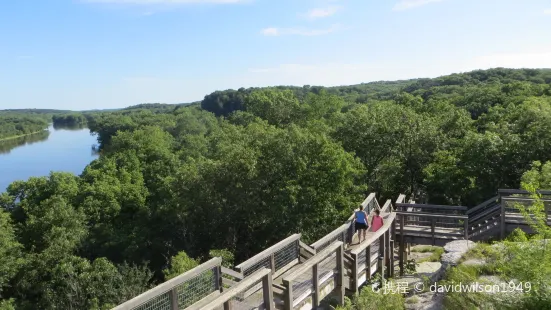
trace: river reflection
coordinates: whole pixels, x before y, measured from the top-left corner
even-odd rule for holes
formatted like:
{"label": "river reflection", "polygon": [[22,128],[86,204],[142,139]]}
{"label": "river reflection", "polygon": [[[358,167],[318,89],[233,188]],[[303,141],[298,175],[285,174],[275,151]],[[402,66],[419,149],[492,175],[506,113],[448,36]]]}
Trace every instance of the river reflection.
{"label": "river reflection", "polygon": [[52,127],[56,130],[71,130],[76,131],[84,129],[88,129],[87,128],[86,124],[65,125],[64,125],[55,124],[54,123]]}
{"label": "river reflection", "polygon": [[26,180],[31,177],[47,176],[52,171],[59,171],[70,172],[76,175],[81,174],[83,170],[90,162],[98,157],[98,153],[94,146],[97,142],[96,137],[91,135],[86,126],[51,126],[46,131],[31,135],[0,141],[0,194],[4,191],[11,182],[18,180]]}
{"label": "river reflection", "polygon": [[0,154],[9,154],[12,149],[22,146],[30,145],[37,142],[46,141],[51,133],[47,130],[38,133],[14,138],[0,141]]}

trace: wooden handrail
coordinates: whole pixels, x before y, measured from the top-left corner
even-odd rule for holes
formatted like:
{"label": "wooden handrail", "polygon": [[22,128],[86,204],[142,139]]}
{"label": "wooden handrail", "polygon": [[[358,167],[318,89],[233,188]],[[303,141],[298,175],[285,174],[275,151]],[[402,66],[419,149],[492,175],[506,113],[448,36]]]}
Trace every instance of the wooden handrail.
{"label": "wooden handrail", "polygon": [[344,233],[348,230],[349,226],[349,224],[344,224],[339,227],[323,237],[311,245],[312,248],[316,249],[327,242],[331,240],[337,236]]}
{"label": "wooden handrail", "polygon": [[[186,308],[186,310],[209,310],[216,309],[220,307],[225,303],[230,300],[241,292],[247,289],[251,286],[265,278],[269,276],[270,287],[271,285],[271,269],[264,268],[255,272],[236,285],[232,287],[205,305],[196,305]],[[275,309],[269,306],[265,306],[266,309]],[[273,301],[273,297],[269,296],[272,303]]]}
{"label": "wooden handrail", "polygon": [[466,211],[469,209],[465,206],[453,206],[439,205],[419,204],[399,203],[396,204],[397,207],[409,207],[425,209],[442,209],[451,210]]}
{"label": "wooden handrail", "polygon": [[[498,189],[498,194],[499,192],[500,196],[503,194],[508,194],[512,195],[517,194],[531,194],[530,192],[526,190],[516,189]],[[551,190],[537,190],[536,193],[543,195],[551,195]]]}
{"label": "wooden handrail", "polygon": [[450,219],[468,219],[468,215],[450,215],[444,214],[424,213],[414,212],[400,211],[396,211],[395,214],[398,215],[410,216],[425,217],[443,218]]}
{"label": "wooden handrail", "polygon": [[472,208],[466,211],[467,216],[468,215],[481,209],[482,209],[487,206],[494,202],[497,202],[499,198],[499,196],[495,196]]}
{"label": "wooden handrail", "polygon": [[343,245],[343,242],[339,241],[336,241],[326,248],[311,258],[303,264],[290,275],[286,276],[283,280],[285,282],[290,282],[294,281],[297,277],[301,275],[305,272],[310,270],[314,265],[324,260],[325,259]]}
{"label": "wooden handrail", "polygon": [[[381,212],[388,212],[388,210],[391,206],[391,199],[387,199],[387,200],[381,209]],[[392,211],[391,209],[390,211]]]}
{"label": "wooden handrail", "polygon": [[234,268],[241,270],[239,271],[241,272],[251,266],[266,258],[271,256],[272,254],[294,242],[300,241],[301,234],[295,234],[283,240],[263,251],[242,263]]}
{"label": "wooden handrail", "polygon": [[403,203],[406,198],[406,195],[404,194],[400,194],[397,199],[395,203],[396,204]]}
{"label": "wooden handrail", "polygon": [[[172,290],[176,287],[185,282],[200,275],[202,273],[209,270],[221,265],[222,261],[222,258],[216,257],[180,275],[161,284],[114,308],[111,310],[127,310],[141,305],[160,295],[168,292]],[[217,278],[216,281],[220,281]]]}
{"label": "wooden handrail", "polygon": [[240,280],[242,280],[244,277],[245,276],[241,273],[234,271],[234,270],[223,267],[221,267],[222,274],[223,273],[224,273]]}

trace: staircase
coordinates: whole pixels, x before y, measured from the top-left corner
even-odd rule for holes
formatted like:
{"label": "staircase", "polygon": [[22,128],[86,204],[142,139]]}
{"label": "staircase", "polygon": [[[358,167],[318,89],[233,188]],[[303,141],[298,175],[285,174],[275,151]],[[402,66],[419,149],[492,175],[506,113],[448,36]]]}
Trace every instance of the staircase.
{"label": "staircase", "polygon": [[466,213],[468,216],[468,238],[474,241],[483,241],[499,235],[501,222],[501,208],[499,196],[495,196],[480,204],[473,208],[469,209]]}

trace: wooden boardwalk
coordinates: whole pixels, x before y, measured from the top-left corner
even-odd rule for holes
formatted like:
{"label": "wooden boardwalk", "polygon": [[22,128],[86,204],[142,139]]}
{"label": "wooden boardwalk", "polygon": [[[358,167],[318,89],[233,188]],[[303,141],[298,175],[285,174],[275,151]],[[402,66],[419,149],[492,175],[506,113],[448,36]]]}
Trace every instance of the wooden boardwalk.
{"label": "wooden boardwalk", "polygon": [[[353,215],[342,225],[311,245],[303,244],[300,234],[292,235],[233,268],[228,269],[221,266],[222,258],[215,258],[118,306],[113,310],[237,310],[272,310],[276,309],[293,310],[314,310],[326,299],[335,298],[339,304],[343,304],[345,295],[356,294],[362,286],[370,283],[374,274],[379,273],[384,277],[394,276],[394,258],[397,251],[400,274],[404,269],[404,262],[407,258],[406,248],[411,244],[441,245],[453,240],[484,240],[488,238],[504,238],[506,233],[518,227],[530,231],[524,217],[512,209],[512,204],[520,202],[529,205],[533,200],[527,196],[527,192],[518,190],[500,190],[498,195],[470,209],[463,206],[449,206],[417,204],[411,198],[407,203],[405,195],[400,195],[394,204],[389,200],[381,207],[372,192],[361,205],[369,212],[379,208],[385,224],[377,231],[368,231],[365,241],[358,243],[357,235],[353,233]],[[540,191],[540,194],[549,196],[543,201],[551,214],[551,191]]]}

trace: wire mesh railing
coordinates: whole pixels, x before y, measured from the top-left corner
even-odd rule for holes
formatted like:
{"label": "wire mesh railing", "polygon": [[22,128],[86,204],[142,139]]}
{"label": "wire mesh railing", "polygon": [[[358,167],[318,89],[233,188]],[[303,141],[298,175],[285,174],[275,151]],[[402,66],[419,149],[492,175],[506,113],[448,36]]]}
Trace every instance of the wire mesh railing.
{"label": "wire mesh railing", "polygon": [[274,306],[272,286],[272,278],[271,269],[263,268],[253,273],[235,286],[229,289],[218,296],[204,303],[193,305],[185,310],[220,310],[224,309],[241,310],[263,309],[270,310],[275,310]]}
{"label": "wire mesh railing", "polygon": [[207,262],[156,287],[114,308],[113,310],[171,310],[184,309],[210,296],[216,295],[220,293],[221,274],[220,270],[222,258],[213,258]]}
{"label": "wire mesh railing", "polygon": [[336,241],[340,241],[344,243],[346,243],[346,234],[349,227],[349,224],[344,224],[339,227],[330,233],[320,239],[311,245],[311,247],[317,251],[321,251],[331,244]]}
{"label": "wire mesh railing", "polygon": [[343,284],[344,268],[343,257],[344,253],[343,242],[337,241],[318,253],[296,270],[290,275],[285,277],[282,281],[285,288],[285,301],[287,309],[292,309],[297,305],[312,300],[312,308],[314,309],[318,306],[321,299],[335,290],[339,291],[343,300],[344,297],[344,289]]}
{"label": "wire mesh railing", "polygon": [[237,271],[242,273],[246,277],[263,268],[267,268],[271,270],[275,273],[292,264],[298,263],[300,255],[300,234],[295,234],[258,254],[235,267]]}

